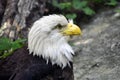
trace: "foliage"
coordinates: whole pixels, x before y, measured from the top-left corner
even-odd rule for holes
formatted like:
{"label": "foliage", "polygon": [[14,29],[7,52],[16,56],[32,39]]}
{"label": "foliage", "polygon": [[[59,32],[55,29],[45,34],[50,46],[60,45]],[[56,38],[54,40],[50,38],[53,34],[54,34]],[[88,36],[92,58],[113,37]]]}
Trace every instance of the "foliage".
{"label": "foliage", "polygon": [[[72,1],[68,0],[63,1],[65,0],[62,1],[64,2],[58,3],[57,0],[53,0],[53,5],[61,9],[67,11],[65,12],[69,12],[69,14],[64,12],[62,13],[68,18],[70,18],[74,19],[78,16],[77,15],[74,11],[81,11],[87,15],[91,16],[95,14],[95,10],[92,9],[90,5],[91,3],[100,4],[102,5],[115,6],[117,5],[117,0],[70,0]],[[73,9],[73,13],[72,11]],[[95,4],[92,4],[93,5]]]}
{"label": "foliage", "polygon": [[15,51],[17,49],[22,47],[24,42],[27,40],[25,39],[19,39],[15,41],[13,41],[8,38],[6,38],[2,37],[1,39],[0,37],[0,58],[5,58],[13,53],[13,51]]}
{"label": "foliage", "polygon": [[117,9],[114,11],[120,13],[120,9]]}
{"label": "foliage", "polygon": [[70,13],[72,14],[66,14],[66,17],[72,19],[74,19],[78,16],[74,13]]}
{"label": "foliage", "polygon": [[106,4],[112,6],[116,6],[117,5],[117,1],[115,0],[109,0],[111,1],[106,3]]}

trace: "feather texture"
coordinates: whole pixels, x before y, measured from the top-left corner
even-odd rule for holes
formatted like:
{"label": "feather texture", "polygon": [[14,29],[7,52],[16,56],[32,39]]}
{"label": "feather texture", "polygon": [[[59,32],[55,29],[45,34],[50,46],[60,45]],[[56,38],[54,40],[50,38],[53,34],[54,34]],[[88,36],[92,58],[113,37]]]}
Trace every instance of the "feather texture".
{"label": "feather texture", "polygon": [[28,38],[28,47],[30,55],[32,53],[34,54],[32,55],[42,56],[45,60],[46,58],[46,61],[50,60],[53,65],[56,64],[63,68],[67,66],[68,64],[69,66],[69,62],[72,61],[73,55],[74,53],[72,48],[68,43],[65,37],[66,36],[64,36],[60,33],[59,29],[52,29],[59,24],[64,27],[65,26],[69,23],[68,22],[66,18],[62,15],[48,15],[50,16],[45,16],[42,18],[36,21],[33,25],[29,33]]}

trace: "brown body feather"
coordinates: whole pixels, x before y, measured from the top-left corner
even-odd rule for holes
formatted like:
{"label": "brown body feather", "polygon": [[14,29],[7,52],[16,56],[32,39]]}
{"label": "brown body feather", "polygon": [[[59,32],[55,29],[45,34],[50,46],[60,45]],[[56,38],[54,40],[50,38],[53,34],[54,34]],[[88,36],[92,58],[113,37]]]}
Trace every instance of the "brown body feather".
{"label": "brown body feather", "polygon": [[27,51],[27,47],[26,46],[22,48],[17,50],[12,54],[14,55],[12,55],[7,58],[3,60],[0,60],[0,79],[3,80],[9,80],[7,79],[12,80],[73,80],[73,69],[72,64],[71,62],[71,67],[67,66],[63,69],[56,65],[52,65],[50,62],[47,64],[46,65],[46,61],[40,57],[36,56],[30,55],[28,49]]}

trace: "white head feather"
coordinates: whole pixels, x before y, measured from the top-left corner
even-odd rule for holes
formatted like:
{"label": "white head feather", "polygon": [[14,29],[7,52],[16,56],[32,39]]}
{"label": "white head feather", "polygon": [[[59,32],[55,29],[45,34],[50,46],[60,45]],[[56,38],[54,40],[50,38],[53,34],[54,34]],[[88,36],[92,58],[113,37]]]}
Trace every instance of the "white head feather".
{"label": "white head feather", "polygon": [[41,56],[48,61],[49,60],[50,60],[52,64],[56,64],[63,68],[67,66],[68,64],[69,66],[69,62],[72,61],[73,55],[74,54],[73,50],[69,44],[68,44],[66,39],[65,36],[62,35],[59,31],[59,29],[57,29],[51,30],[56,27],[55,26],[59,24],[63,26],[68,24],[68,22],[66,18],[62,15],[48,15],[50,16],[45,16],[42,18],[36,21],[33,25],[29,33],[28,38],[28,47],[30,54],[33,53],[33,55]]}

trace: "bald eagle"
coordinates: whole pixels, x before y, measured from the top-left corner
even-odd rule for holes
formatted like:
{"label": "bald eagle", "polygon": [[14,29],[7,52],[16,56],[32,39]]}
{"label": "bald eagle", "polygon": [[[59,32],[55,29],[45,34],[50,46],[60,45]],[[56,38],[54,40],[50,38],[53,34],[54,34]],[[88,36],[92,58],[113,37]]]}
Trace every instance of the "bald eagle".
{"label": "bald eagle", "polygon": [[[0,78],[2,73],[2,77],[3,77],[5,72],[6,72],[7,74],[6,78],[9,77],[9,80],[73,80],[73,71],[72,60],[74,53],[74,52],[72,48],[68,43],[70,36],[77,35],[81,35],[81,31],[79,27],[72,22],[74,21],[70,20],[68,21],[63,15],[59,15],[53,14],[54,15],[45,16],[34,22],[33,26],[32,27],[29,32],[28,37],[28,46],[23,47],[25,48],[18,49],[18,50],[14,52],[14,54],[6,59],[6,60],[10,62],[4,63],[3,61],[4,66],[6,65],[7,67],[0,67],[1,68],[2,68],[0,71]],[[11,67],[10,67],[11,65],[15,65]],[[3,71],[2,70],[3,68],[5,70]],[[9,67],[9,69],[5,69]],[[3,80],[5,80],[4,78]]]}

